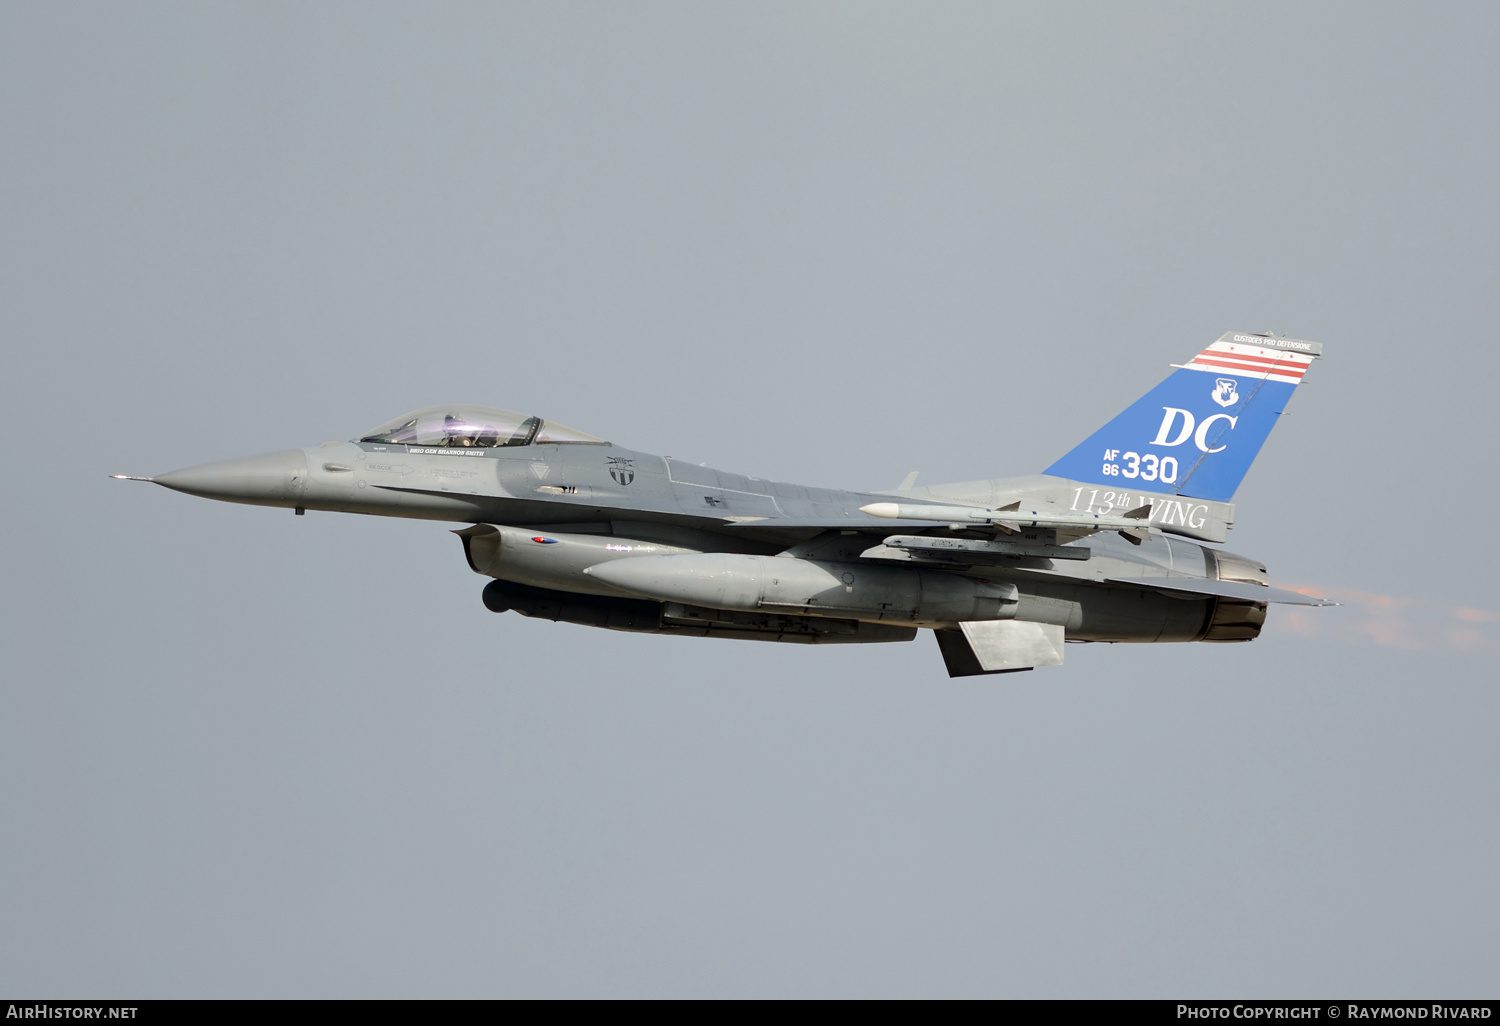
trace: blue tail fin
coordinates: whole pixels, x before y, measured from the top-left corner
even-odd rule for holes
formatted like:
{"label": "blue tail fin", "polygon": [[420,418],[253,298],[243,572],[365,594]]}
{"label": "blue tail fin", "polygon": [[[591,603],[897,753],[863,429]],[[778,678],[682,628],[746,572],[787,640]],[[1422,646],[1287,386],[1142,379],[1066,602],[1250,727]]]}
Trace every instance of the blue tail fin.
{"label": "blue tail fin", "polygon": [[1082,482],[1120,486],[1128,480],[1138,489],[1229,502],[1313,359],[1321,355],[1321,346],[1315,342],[1231,332],[1226,334],[1046,470],[1047,474]]}

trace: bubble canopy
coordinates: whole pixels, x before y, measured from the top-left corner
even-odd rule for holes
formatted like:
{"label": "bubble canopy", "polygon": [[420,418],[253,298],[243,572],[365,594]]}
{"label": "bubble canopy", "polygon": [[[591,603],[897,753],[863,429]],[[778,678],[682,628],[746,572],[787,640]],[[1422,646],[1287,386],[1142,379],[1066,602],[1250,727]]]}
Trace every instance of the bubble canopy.
{"label": "bubble canopy", "polygon": [[605,440],[541,418],[511,411],[473,406],[434,406],[403,415],[384,424],[360,438],[360,442],[439,447],[486,448],[548,444],[608,444]]}

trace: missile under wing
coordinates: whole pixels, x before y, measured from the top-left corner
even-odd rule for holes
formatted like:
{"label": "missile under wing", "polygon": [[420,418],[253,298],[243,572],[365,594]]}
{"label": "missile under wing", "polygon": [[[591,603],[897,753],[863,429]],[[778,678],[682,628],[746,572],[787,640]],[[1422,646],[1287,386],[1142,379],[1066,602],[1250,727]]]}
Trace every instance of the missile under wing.
{"label": "missile under wing", "polygon": [[1232,332],[1221,337],[1041,474],[917,488],[912,477],[892,492],[853,492],[763,480],[640,452],[536,416],[481,406],[439,406],[407,413],[355,439],[188,468],[145,479],[193,495],[268,506],[454,522],[470,569],[489,579],[481,596],[488,609],[615,630],[810,644],[899,642],[933,630],[950,676],[1002,673],[1062,663],[1064,642],[1248,641],[1257,637],[1271,603],[1328,604],[1300,593],[1271,587],[1265,565],[1220,549],[1234,520],[1234,493],[1321,347],[1316,342]]}

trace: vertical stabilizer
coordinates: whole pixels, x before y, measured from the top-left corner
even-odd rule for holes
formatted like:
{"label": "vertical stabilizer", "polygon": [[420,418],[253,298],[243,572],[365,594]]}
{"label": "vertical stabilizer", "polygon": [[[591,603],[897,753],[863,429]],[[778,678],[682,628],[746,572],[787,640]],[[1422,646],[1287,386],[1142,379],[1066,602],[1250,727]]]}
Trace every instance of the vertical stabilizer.
{"label": "vertical stabilizer", "polygon": [[1230,331],[1046,470],[1046,474],[1081,482],[1133,487],[1140,490],[1229,502],[1313,359],[1321,355],[1320,343]]}

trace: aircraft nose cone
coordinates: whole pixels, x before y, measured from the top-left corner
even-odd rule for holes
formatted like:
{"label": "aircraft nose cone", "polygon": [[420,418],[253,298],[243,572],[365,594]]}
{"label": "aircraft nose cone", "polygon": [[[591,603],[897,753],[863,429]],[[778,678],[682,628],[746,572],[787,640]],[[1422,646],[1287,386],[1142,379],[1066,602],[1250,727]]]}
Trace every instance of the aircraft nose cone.
{"label": "aircraft nose cone", "polygon": [[296,505],[302,494],[308,468],[306,453],[300,449],[277,452],[195,466],[155,476],[152,481],[168,488],[189,494],[225,501],[271,505]]}

